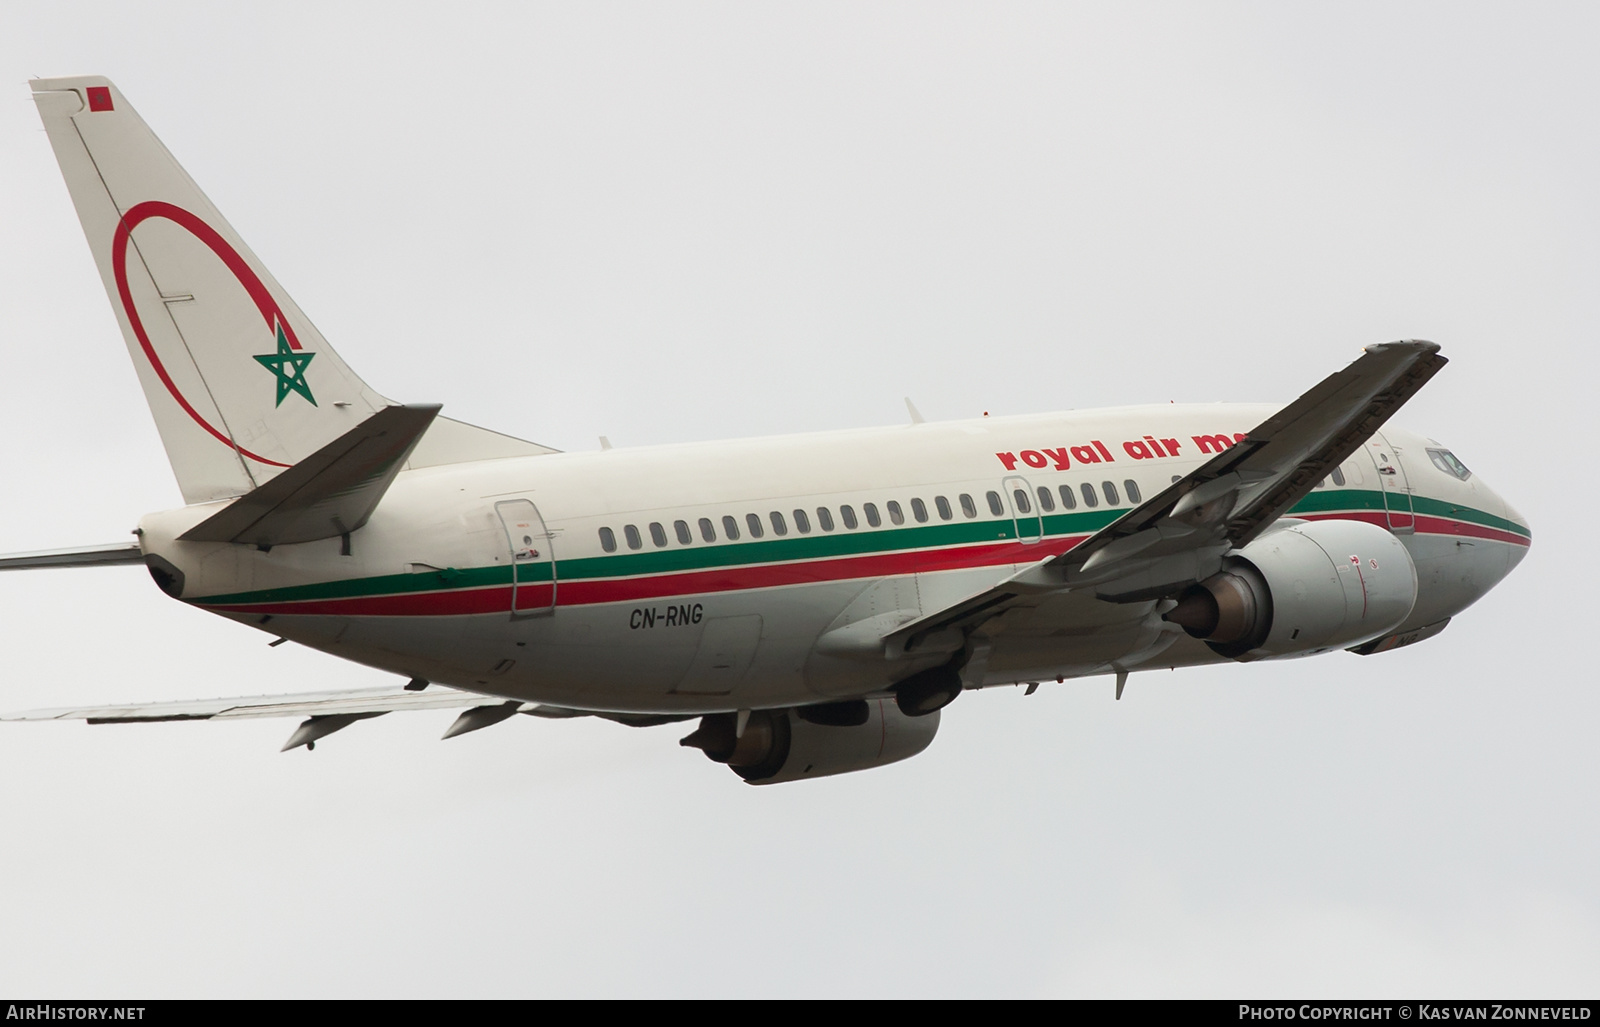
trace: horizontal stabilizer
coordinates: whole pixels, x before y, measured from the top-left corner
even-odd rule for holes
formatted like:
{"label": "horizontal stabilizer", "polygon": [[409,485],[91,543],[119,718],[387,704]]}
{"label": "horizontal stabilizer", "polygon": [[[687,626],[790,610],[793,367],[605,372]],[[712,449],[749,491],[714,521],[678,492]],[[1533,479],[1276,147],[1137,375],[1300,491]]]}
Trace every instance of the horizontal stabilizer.
{"label": "horizontal stabilizer", "polygon": [[347,534],[364,525],[441,407],[435,404],[389,406],[306,458],[178,537],[186,541],[230,542],[267,546],[311,541]]}
{"label": "horizontal stabilizer", "polygon": [[7,570],[73,566],[93,566],[115,564],[139,564],[143,562],[141,548],[137,542],[37,551],[0,555],[0,570]]}

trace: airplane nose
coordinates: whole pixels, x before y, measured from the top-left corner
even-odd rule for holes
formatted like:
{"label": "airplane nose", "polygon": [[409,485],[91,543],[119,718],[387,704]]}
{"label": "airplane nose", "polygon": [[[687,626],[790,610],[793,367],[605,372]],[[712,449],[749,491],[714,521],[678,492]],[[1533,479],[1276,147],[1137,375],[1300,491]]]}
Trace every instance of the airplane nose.
{"label": "airplane nose", "polygon": [[1526,519],[1514,508],[1502,499],[1505,519],[1514,526],[1513,534],[1520,535],[1525,541],[1521,544],[1509,546],[1509,555],[1508,572],[1516,567],[1526,555],[1531,544],[1531,529]]}
{"label": "airplane nose", "polygon": [[1505,517],[1521,529],[1519,533],[1530,539],[1531,539],[1531,530],[1526,518],[1508,503],[1504,503]]}

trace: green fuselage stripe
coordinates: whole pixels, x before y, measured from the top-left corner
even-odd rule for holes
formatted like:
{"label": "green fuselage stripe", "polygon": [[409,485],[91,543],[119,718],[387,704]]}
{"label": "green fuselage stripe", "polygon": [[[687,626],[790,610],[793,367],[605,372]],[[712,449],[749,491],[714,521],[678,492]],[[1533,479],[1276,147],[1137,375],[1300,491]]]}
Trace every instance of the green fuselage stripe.
{"label": "green fuselage stripe", "polygon": [[[1005,519],[964,521],[849,531],[688,546],[679,548],[557,560],[561,581],[635,577],[745,566],[947,548],[1017,539],[1016,523]],[[510,585],[512,566],[503,565],[385,575],[197,598],[205,606],[353,598]],[[1045,538],[1090,535],[1127,513],[1128,506],[1023,516],[1024,537],[1033,537],[1032,525],[1041,521]],[[1332,489],[1312,493],[1294,507],[1289,515],[1343,512],[1383,512],[1385,495],[1378,490]],[[1413,512],[1478,524],[1527,537],[1525,527],[1483,511],[1413,496]],[[522,565],[523,585],[551,579],[550,562]]]}

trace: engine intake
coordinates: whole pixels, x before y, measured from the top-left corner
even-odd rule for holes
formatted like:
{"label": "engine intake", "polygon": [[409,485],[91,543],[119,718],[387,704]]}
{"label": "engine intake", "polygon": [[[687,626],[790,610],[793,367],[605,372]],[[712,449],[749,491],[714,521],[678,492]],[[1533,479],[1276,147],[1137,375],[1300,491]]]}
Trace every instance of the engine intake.
{"label": "engine intake", "polygon": [[1165,617],[1225,657],[1240,660],[1301,656],[1353,646],[1385,634],[1404,622],[1416,600],[1418,579],[1409,553],[1399,539],[1381,527],[1362,521],[1327,520],[1285,524],[1231,555],[1222,572],[1187,590]]}
{"label": "engine intake", "polygon": [[912,718],[901,712],[892,700],[849,701],[797,708],[751,711],[743,733],[736,733],[737,717],[731,713],[705,714],[696,730],[680,741],[681,746],[700,748],[711,760],[725,764],[750,784],[768,784],[833,775],[886,765],[919,754],[932,742],[940,719],[937,711]]}

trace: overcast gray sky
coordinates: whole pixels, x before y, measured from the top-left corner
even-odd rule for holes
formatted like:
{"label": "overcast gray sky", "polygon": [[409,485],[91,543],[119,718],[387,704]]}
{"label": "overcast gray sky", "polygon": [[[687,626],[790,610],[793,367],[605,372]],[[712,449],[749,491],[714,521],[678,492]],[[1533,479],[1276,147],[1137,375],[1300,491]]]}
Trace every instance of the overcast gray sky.
{"label": "overcast gray sky", "polygon": [[[1108,679],[962,696],[922,757],[865,774],[759,789],[675,743],[682,730],[526,719],[441,744],[449,712],[390,716],[354,727],[311,752],[277,753],[293,722],[131,727],[0,725],[0,994],[49,996],[870,995],[1593,995],[1600,984],[1600,766],[1593,664],[1594,478],[1600,9],[1591,4],[471,4],[146,4],[8,4],[0,13],[0,550],[119,540],[144,512],[181,502],[27,88],[29,76],[110,75],[351,365],[385,395],[566,449],[898,423],[908,394],[930,419],[1141,402],[1290,399],[1374,341],[1430,337],[1453,361],[1396,420],[1445,442],[1532,521],[1536,544],[1519,571],[1433,641],[1394,653],[1135,676],[1120,704]],[[366,686],[385,677],[170,602],[135,568],[0,577],[0,708]]]}

